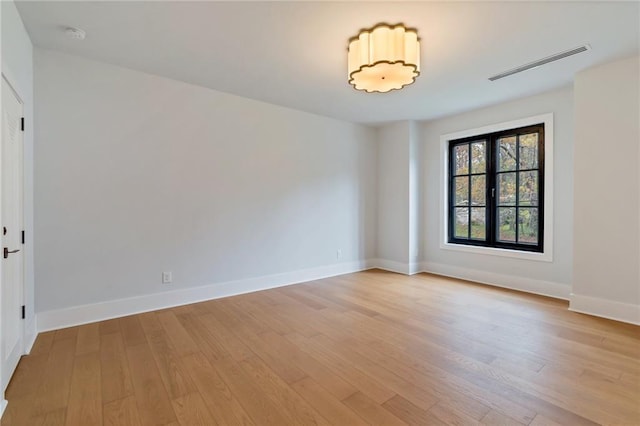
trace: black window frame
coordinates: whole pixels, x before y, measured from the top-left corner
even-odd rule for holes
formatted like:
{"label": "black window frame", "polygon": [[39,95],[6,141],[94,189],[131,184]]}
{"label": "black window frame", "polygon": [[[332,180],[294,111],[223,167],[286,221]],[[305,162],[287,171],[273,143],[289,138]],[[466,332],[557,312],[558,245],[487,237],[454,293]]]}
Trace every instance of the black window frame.
{"label": "black window frame", "polygon": [[[533,125],[472,136],[448,141],[448,174],[447,178],[448,186],[448,234],[447,239],[448,243],[462,245],[494,248],[543,253],[544,249],[544,237],[545,145],[545,126],[543,122]],[[455,175],[455,165],[454,150],[456,146],[467,144],[469,148],[469,162],[471,166],[471,143],[482,141],[486,141],[485,150],[485,183],[486,187],[485,214],[485,240],[471,238],[471,219],[468,225],[468,238],[460,238],[455,236],[455,212],[456,204],[455,177],[481,175],[472,171],[470,166],[467,174]],[[497,182],[499,174],[504,173],[497,170],[498,157],[496,152],[499,147],[498,140],[505,137],[525,135],[538,132],[538,169],[520,169],[520,160],[519,137],[516,147],[516,169],[509,172],[515,172],[516,178],[516,192],[515,211],[516,231],[515,242],[500,241],[497,236],[498,206]],[[538,208],[538,240],[537,244],[518,242],[518,221],[520,208]],[[538,201],[537,206],[519,206],[519,174],[522,172],[538,170]],[[473,205],[469,198],[467,208],[482,208]],[[470,177],[468,193],[472,193]],[[472,214],[469,210],[469,219]]]}

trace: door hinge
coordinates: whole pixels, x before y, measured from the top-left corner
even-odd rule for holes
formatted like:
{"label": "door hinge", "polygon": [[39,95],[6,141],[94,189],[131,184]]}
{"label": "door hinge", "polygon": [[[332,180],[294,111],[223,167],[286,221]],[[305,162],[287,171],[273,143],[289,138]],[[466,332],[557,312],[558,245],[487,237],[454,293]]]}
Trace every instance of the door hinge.
{"label": "door hinge", "polygon": [[26,318],[25,307],[25,305],[22,305],[21,308],[21,318],[24,319]]}
{"label": "door hinge", "polygon": [[25,231],[23,230],[21,234],[21,241],[24,246],[25,243]]}
{"label": "door hinge", "polygon": [[25,121],[24,117],[21,117],[21,131],[24,131],[25,129]]}

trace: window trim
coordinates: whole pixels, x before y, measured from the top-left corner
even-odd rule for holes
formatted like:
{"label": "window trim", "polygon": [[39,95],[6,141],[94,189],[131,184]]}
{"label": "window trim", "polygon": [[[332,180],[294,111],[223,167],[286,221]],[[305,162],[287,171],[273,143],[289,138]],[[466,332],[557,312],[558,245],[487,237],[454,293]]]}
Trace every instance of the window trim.
{"label": "window trim", "polygon": [[[480,254],[508,257],[529,260],[549,262],[553,261],[553,148],[554,140],[553,113],[548,113],[525,118],[442,135],[440,139],[440,157],[441,161],[440,186],[440,249]],[[543,218],[543,245],[542,252],[535,252],[493,247],[477,246],[465,244],[459,244],[448,241],[449,231],[449,141],[456,140],[540,124],[544,125],[545,138],[544,143],[544,159],[543,163],[544,187],[543,201],[544,205]]]}

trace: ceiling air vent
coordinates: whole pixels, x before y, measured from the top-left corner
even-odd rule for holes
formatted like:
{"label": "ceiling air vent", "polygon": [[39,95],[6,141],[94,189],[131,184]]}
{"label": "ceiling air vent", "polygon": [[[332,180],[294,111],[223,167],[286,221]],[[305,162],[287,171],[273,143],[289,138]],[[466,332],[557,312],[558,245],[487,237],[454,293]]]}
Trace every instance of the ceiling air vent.
{"label": "ceiling air vent", "polygon": [[549,56],[544,58],[515,68],[493,76],[488,78],[491,82],[508,76],[541,66],[542,65],[562,59],[570,56],[590,50],[590,45],[585,45]]}

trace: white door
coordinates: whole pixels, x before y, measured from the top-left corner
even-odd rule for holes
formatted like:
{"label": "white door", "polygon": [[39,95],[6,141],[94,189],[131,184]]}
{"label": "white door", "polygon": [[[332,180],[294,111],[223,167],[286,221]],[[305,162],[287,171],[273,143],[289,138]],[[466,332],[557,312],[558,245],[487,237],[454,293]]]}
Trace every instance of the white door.
{"label": "white door", "polygon": [[1,329],[0,336],[1,376],[0,392],[4,391],[15,369],[23,351],[23,326],[22,315],[23,293],[24,253],[22,242],[23,220],[23,132],[22,128],[23,104],[3,76],[1,89],[2,101],[2,126],[0,146],[0,181],[1,199],[0,220],[2,227],[0,231],[2,244],[0,248],[1,275],[0,310]]}

